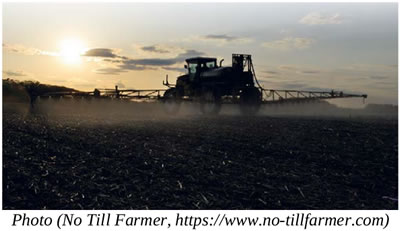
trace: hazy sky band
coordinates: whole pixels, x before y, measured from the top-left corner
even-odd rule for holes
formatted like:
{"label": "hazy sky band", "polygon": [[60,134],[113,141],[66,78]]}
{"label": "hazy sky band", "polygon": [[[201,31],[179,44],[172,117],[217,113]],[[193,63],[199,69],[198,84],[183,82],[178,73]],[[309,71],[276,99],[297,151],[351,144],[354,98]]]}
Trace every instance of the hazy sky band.
{"label": "hazy sky band", "polygon": [[[247,53],[252,54],[258,76],[265,87],[272,88],[299,89],[334,89],[358,93],[368,93],[370,102],[397,104],[397,66],[398,46],[397,3],[326,3],[322,4],[310,3],[234,3],[225,4],[173,3],[151,4],[126,3],[57,4],[43,3],[4,3],[3,8],[3,78],[33,79],[43,82],[90,90],[96,87],[111,87],[117,83],[133,88],[162,88],[162,80],[168,73],[171,81],[183,71],[183,60],[191,55],[213,56],[225,59],[224,65],[230,65],[230,57],[232,53]],[[66,38],[76,38],[86,45],[87,54],[79,65],[68,65],[57,55],[59,51],[59,42]]]}

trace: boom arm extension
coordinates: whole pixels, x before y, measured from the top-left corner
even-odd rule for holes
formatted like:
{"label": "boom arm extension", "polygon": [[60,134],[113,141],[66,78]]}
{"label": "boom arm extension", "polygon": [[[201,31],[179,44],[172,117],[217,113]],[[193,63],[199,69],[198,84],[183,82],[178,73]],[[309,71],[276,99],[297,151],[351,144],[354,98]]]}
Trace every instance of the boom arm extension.
{"label": "boom arm extension", "polygon": [[325,99],[342,98],[359,97],[364,99],[368,97],[366,94],[347,94],[340,91],[313,91],[291,90],[264,89],[261,89],[263,94],[262,93],[263,99],[263,103],[275,103],[291,101],[303,101],[315,99]]}

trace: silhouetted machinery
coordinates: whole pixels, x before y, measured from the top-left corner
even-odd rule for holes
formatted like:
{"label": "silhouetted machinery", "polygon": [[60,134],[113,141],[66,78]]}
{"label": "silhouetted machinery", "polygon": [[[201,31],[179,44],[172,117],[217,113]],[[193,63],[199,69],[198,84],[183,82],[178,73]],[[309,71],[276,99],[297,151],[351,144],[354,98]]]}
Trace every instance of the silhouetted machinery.
{"label": "silhouetted machinery", "polygon": [[172,85],[167,82],[163,84],[170,87],[164,94],[163,100],[166,106],[168,112],[173,113],[177,111],[181,102],[186,99],[196,101],[200,103],[201,111],[206,114],[217,114],[220,110],[222,102],[227,101],[240,104],[241,111],[244,113],[253,114],[257,112],[262,102],[262,92],[261,88],[255,86],[256,79],[254,75],[254,68],[252,62],[251,55],[239,54],[232,54],[232,67],[222,67],[222,59],[218,67],[216,58],[207,58],[201,57],[186,59],[187,64],[184,68],[188,69],[188,73],[177,78],[176,84]]}
{"label": "silhouetted machinery", "polygon": [[[323,99],[358,97],[367,98],[366,94],[347,94],[340,91],[314,91],[292,90],[265,89],[258,82],[252,61],[251,55],[241,54],[232,54],[232,66],[222,67],[222,60],[217,65],[217,59],[213,58],[199,57],[187,59],[185,67],[187,70],[187,74],[177,77],[176,84],[170,84],[167,77],[163,83],[169,89],[118,89],[117,85],[114,89],[96,89],[92,92],[73,91],[67,92],[53,92],[39,95],[38,98],[58,98],[68,97],[86,99],[96,98],[101,99],[151,100],[161,100],[167,113],[173,114],[178,112],[181,104],[185,101],[198,103],[203,114],[218,114],[222,104],[238,104],[242,113],[250,115],[257,113],[262,104],[270,104],[290,102],[302,102]],[[36,100],[36,95],[32,94],[31,98]]]}
{"label": "silhouetted machinery", "polygon": [[343,92],[337,92],[332,90],[331,92],[315,91],[283,90],[265,89],[261,87],[257,79],[252,61],[251,55],[243,54],[232,54],[232,67],[222,67],[222,59],[218,67],[216,58],[206,58],[200,57],[187,59],[185,67],[189,73],[178,77],[175,85],[169,84],[167,79],[163,84],[170,88],[165,91],[163,99],[167,112],[174,113],[178,111],[180,103],[185,100],[198,101],[200,104],[201,111],[205,114],[217,114],[220,110],[222,103],[230,103],[239,104],[242,113],[251,115],[257,113],[262,103],[278,103],[290,101],[295,102],[319,99],[354,97],[362,97],[366,99],[367,95],[344,94]]}

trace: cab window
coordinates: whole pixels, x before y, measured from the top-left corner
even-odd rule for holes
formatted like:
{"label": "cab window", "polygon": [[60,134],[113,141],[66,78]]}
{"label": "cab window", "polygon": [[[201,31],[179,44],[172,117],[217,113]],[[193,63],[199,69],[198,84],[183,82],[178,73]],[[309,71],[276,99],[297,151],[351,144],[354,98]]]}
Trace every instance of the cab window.
{"label": "cab window", "polygon": [[215,61],[210,61],[212,62],[206,62],[206,67],[210,68],[214,68],[215,66]]}
{"label": "cab window", "polygon": [[189,73],[192,74],[196,73],[196,71],[198,64],[196,63],[189,63],[188,65]]}

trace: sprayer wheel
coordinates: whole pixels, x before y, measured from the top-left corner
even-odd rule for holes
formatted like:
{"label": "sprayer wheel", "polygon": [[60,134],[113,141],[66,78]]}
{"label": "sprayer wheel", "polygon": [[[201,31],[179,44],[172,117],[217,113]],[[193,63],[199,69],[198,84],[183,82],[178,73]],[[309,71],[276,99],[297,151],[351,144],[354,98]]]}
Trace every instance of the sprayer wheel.
{"label": "sprayer wheel", "polygon": [[181,101],[177,95],[177,91],[176,88],[171,88],[167,90],[166,90],[164,94],[162,102],[163,104],[164,111],[168,114],[177,114],[179,110],[181,102]]}
{"label": "sprayer wheel", "polygon": [[221,97],[217,90],[203,90],[200,101],[200,106],[201,112],[205,115],[216,115],[220,112],[222,104],[221,99]]}
{"label": "sprayer wheel", "polygon": [[262,101],[262,95],[260,90],[254,87],[252,88],[247,88],[243,90],[240,94],[240,109],[242,114],[245,115],[255,115],[259,111]]}

